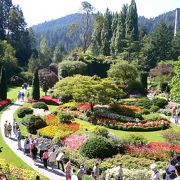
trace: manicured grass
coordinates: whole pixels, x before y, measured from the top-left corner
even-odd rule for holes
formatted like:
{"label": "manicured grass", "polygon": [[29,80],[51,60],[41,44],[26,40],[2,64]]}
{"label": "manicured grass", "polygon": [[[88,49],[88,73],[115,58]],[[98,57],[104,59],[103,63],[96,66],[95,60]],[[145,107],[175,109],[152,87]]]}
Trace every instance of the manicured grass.
{"label": "manicured grass", "polygon": [[12,102],[15,102],[17,99],[17,95],[19,90],[21,90],[21,87],[10,87],[9,89],[8,87],[8,91],[7,96],[9,100],[10,98]]}
{"label": "manicured grass", "polygon": [[[144,132],[131,132],[127,131],[115,130],[107,128],[106,128],[107,130],[115,135],[121,139],[123,138],[123,139],[127,137],[128,135],[133,134],[142,135],[150,142],[162,142],[166,140],[161,136],[161,134],[163,131]],[[82,125],[83,129],[82,131],[82,129],[78,132],[88,132],[93,131],[93,130],[96,126],[82,120],[78,119],[76,119],[76,122],[80,123]],[[176,131],[180,131],[180,127],[175,125],[176,124],[171,123],[171,125],[172,129]]]}

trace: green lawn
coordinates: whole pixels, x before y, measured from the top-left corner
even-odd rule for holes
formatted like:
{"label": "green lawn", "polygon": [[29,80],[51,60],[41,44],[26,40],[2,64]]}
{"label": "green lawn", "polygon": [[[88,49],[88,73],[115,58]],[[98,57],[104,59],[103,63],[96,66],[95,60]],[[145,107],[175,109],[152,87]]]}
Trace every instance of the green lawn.
{"label": "green lawn", "polygon": [[21,90],[21,87],[12,87],[8,88],[7,98],[8,96],[9,100],[10,98],[12,102],[15,102],[17,99],[17,95],[19,90]]}
{"label": "green lawn", "polygon": [[[147,138],[148,141],[150,142],[154,141],[153,142],[165,141],[163,137],[162,139],[161,133],[162,131],[145,132],[131,132],[127,131],[115,130],[107,128],[106,128],[107,130],[120,138],[125,138],[130,134],[135,134],[142,135]],[[83,130],[79,131],[80,132],[85,132],[92,131],[95,127],[95,126],[85,121],[78,119],[76,119],[76,122],[80,123],[83,127]],[[172,129],[176,131],[180,131],[180,127],[175,125],[176,124],[171,123]],[[85,131],[85,129],[87,130],[89,131]]]}

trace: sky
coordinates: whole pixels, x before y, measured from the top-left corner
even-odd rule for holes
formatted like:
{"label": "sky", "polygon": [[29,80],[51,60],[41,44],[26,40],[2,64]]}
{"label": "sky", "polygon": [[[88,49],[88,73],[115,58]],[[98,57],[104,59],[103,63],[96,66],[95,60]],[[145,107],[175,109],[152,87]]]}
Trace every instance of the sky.
{"label": "sky", "polygon": [[[87,1],[92,4],[95,8],[96,11],[105,12],[105,11],[107,7],[112,11],[118,11],[118,13],[121,9],[123,4],[130,4],[131,0],[12,0],[14,4],[19,5],[23,11],[25,19],[29,27],[40,23],[65,16],[69,14],[76,13],[80,11],[82,1]],[[155,17],[163,13],[173,10],[177,8],[180,8],[180,0],[136,0],[138,15],[144,16],[148,18],[153,17]]]}

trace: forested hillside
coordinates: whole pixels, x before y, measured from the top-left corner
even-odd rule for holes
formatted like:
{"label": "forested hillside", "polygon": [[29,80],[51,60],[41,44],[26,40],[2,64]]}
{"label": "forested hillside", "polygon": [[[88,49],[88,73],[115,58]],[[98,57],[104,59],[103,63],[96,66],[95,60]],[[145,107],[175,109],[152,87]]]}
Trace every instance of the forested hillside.
{"label": "forested hillside", "polygon": [[[37,46],[39,46],[42,33],[43,34],[44,34],[46,38],[48,45],[53,47],[57,45],[58,44],[63,44],[66,50],[68,50],[80,45],[81,44],[81,40],[80,35],[82,24],[82,16],[79,12],[75,14],[67,15],[67,16],[54,20],[46,22],[33,26],[32,28],[34,32],[37,39]],[[172,11],[165,13],[154,18],[150,18],[150,19],[146,18],[143,16],[139,16],[138,20],[139,22],[139,27],[145,27],[146,32],[150,32],[160,21],[164,21],[168,26],[174,26],[174,23],[175,11]],[[94,19],[92,22],[92,27],[94,23]]]}

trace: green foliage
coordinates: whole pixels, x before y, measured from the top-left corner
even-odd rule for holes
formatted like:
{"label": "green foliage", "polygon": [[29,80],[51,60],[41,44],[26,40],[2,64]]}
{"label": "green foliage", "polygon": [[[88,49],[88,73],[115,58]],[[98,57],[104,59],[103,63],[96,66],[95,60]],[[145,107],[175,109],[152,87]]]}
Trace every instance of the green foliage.
{"label": "green foliage", "polygon": [[140,80],[141,84],[144,89],[147,89],[147,81],[148,73],[144,71],[140,73]]}
{"label": "green foliage", "polygon": [[155,105],[152,105],[150,109],[151,110],[149,111],[154,113],[158,111],[159,109],[159,107]]}
{"label": "green foliage", "polygon": [[42,128],[46,126],[47,126],[46,122],[39,116],[32,115],[30,118],[29,122],[27,126],[28,132],[32,134],[36,134],[38,129]]}
{"label": "green foliage", "polygon": [[169,94],[170,90],[170,87],[168,83],[169,82],[161,82],[160,85],[161,92],[168,92]]}
{"label": "green foliage", "polygon": [[117,100],[124,96],[125,94],[122,90],[118,89],[118,87],[112,84],[111,80],[106,79],[100,80],[102,79],[94,79],[93,77],[78,75],[77,75],[73,77],[68,77],[61,80],[54,86],[54,90],[53,95],[56,97],[60,97],[65,95],[72,96],[73,100],[77,102],[81,102],[98,103],[106,104],[109,103],[114,100]]}
{"label": "green foliage", "polygon": [[154,121],[163,119],[165,118],[163,118],[157,113],[150,113],[152,114],[144,115],[143,114],[143,118],[148,121]]}
{"label": "green foliage", "polygon": [[33,113],[33,109],[24,107],[22,108],[20,108],[17,113],[17,115],[19,118],[23,118],[24,117],[28,114],[32,114]]}
{"label": "green foliage", "polygon": [[80,153],[85,156],[91,158],[101,158],[110,157],[116,153],[116,149],[107,139],[102,137],[96,136],[97,137],[92,137],[88,139],[86,143],[83,145],[82,146],[80,150]]}
{"label": "green foliage", "polygon": [[42,102],[37,102],[33,104],[32,107],[34,108],[41,109],[48,110],[48,105],[46,103]]}
{"label": "green foliage", "polygon": [[61,62],[59,65],[59,77],[63,78],[68,76],[72,76],[76,74],[85,74],[87,66],[86,63],[79,61],[66,61],[68,60]]}
{"label": "green foliage", "polygon": [[7,99],[7,81],[6,72],[3,66],[1,67],[0,82],[0,99],[4,100]]}
{"label": "green foliage", "polygon": [[116,64],[112,64],[108,72],[108,77],[112,78],[118,82],[126,84],[126,83],[130,81],[134,81],[137,77],[138,74],[136,68],[132,65],[127,62],[128,61],[119,60]]}
{"label": "green foliage", "polygon": [[140,82],[136,80],[131,81],[133,80],[129,81],[127,87],[126,88],[126,92],[127,90],[128,94],[135,94],[139,93],[143,95],[147,93],[146,92],[144,88]]}
{"label": "green foliage", "polygon": [[94,131],[94,132],[97,136],[101,136],[107,138],[109,133],[107,129],[102,127],[96,127]]}
{"label": "green foliage", "polygon": [[126,140],[127,143],[133,144],[137,146],[138,145],[145,145],[147,143],[147,139],[143,136],[142,135],[130,134]]}
{"label": "green foliage", "polygon": [[17,60],[15,56],[16,54],[15,49],[6,41],[1,41],[0,39],[0,53],[1,57],[0,60],[0,64],[4,66],[4,67],[8,73],[7,76],[10,77],[13,75],[17,67]]}
{"label": "green foliage", "polygon": [[[30,85],[32,85],[33,74],[28,72],[22,72],[21,71],[20,76],[23,80],[25,82]],[[21,86],[23,84],[22,82]]]}
{"label": "green foliage", "polygon": [[65,123],[69,123],[74,120],[74,118],[70,113],[64,112],[59,112],[57,115],[60,121],[60,122]]}
{"label": "green foliage", "polygon": [[15,75],[11,77],[10,80],[10,84],[13,86],[22,86],[23,82],[24,84],[24,79],[16,75]]}
{"label": "green foliage", "polygon": [[32,86],[33,84],[32,91],[32,98],[36,100],[39,100],[40,96],[40,90],[39,81],[38,70],[36,70],[34,74],[33,81]]}

